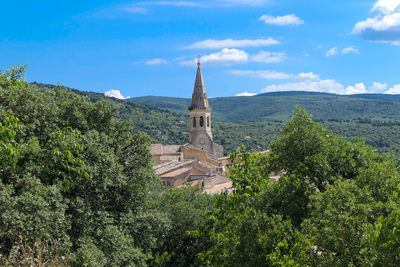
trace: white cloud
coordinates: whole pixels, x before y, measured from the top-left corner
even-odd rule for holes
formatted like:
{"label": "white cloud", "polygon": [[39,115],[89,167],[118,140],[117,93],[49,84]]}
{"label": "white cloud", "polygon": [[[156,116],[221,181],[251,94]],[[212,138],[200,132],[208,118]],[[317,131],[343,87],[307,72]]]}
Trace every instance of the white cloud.
{"label": "white cloud", "polygon": [[338,52],[338,51],[337,47],[335,47],[331,48],[331,49],[327,51],[326,56],[328,57],[336,55]]}
{"label": "white cloud", "polygon": [[[261,90],[261,92],[292,91],[298,91],[321,92],[346,95],[353,94],[378,93],[381,93],[385,91],[387,87],[386,83],[373,82],[373,83],[368,89],[363,82],[357,83],[354,85],[350,85],[346,87],[342,84],[332,79],[319,80],[319,76],[311,72],[307,73],[302,72],[296,76],[292,75],[288,78],[296,78],[304,81],[298,82],[292,82],[280,84],[273,84],[268,86]],[[394,86],[384,93],[391,94],[400,94],[400,84]]]}
{"label": "white cloud", "polygon": [[345,88],[342,84],[334,80],[330,79],[314,81],[297,82],[289,83],[274,85],[270,85],[261,90],[261,92],[265,92],[288,91],[302,91],[317,92],[321,92],[339,94],[356,94],[367,93],[366,86],[362,83],[358,83],[353,86],[349,86]]}
{"label": "white cloud", "polygon": [[282,61],[286,58],[286,54],[281,52],[276,52],[260,51],[255,55],[251,56],[251,58],[250,60],[254,62],[271,63],[278,63]]}
{"label": "white cloud", "polygon": [[201,56],[200,61],[206,64],[228,65],[238,64],[245,63],[248,61],[248,55],[245,51],[233,48],[231,49],[227,48],[223,48],[222,51],[214,53],[207,55]]}
{"label": "white cloud", "polygon": [[106,92],[103,94],[109,97],[113,97],[119,99],[126,99],[130,98],[130,96],[124,97],[119,90],[112,90],[114,89],[111,90]]}
{"label": "white cloud", "polygon": [[307,91],[316,92],[339,93],[344,93],[345,91],[343,85],[339,83],[334,80],[320,80],[322,81],[308,82],[298,82],[290,83],[275,85],[270,85],[261,90],[261,92],[265,92],[286,91]]}
{"label": "white cloud", "polygon": [[255,93],[250,93],[246,91],[235,95],[236,96],[253,96],[257,94]]}
{"label": "white cloud", "polygon": [[235,75],[250,76],[267,79],[273,79],[277,80],[282,79],[288,79],[292,77],[292,75],[286,73],[274,71],[272,70],[234,70],[229,73]]}
{"label": "white cloud", "polygon": [[388,42],[396,45],[400,44],[400,0],[380,0],[375,3],[373,7],[370,11],[370,16],[366,20],[357,22],[353,29],[353,34],[358,34],[362,38],[367,40],[384,42]]}
{"label": "white cloud", "polygon": [[400,84],[396,84],[398,85],[395,85],[387,91],[383,93],[388,94],[400,94]]}
{"label": "white cloud", "polygon": [[[279,52],[273,52],[261,51],[256,54],[249,54],[243,50],[238,49],[234,48],[225,48],[218,52],[213,53],[206,55],[200,56],[200,61],[205,64],[218,65],[227,65],[244,64],[250,62],[273,63],[278,63],[282,61],[286,58],[286,54]],[[195,66],[197,62],[197,58],[193,58],[195,59],[181,61],[180,64],[186,66]]]}
{"label": "white cloud", "polygon": [[385,83],[373,82],[372,86],[370,87],[369,91],[374,92],[380,92],[378,93],[385,91],[387,88],[387,84]]}
{"label": "white cloud", "polygon": [[277,16],[275,17],[267,15],[262,15],[259,19],[259,21],[263,21],[267,24],[279,25],[280,26],[295,25],[299,25],[304,23],[304,21],[302,20],[293,13],[293,14],[281,16]]}
{"label": "white cloud", "polygon": [[250,40],[246,39],[242,40],[235,40],[231,39],[219,40],[209,39],[191,44],[190,46],[184,48],[191,49],[219,49],[228,47],[230,48],[253,47],[262,47],[280,44],[280,42],[279,41],[272,38],[268,38],[266,39],[260,39]]}
{"label": "white cloud", "polygon": [[319,76],[313,73],[314,72],[305,73],[303,72],[298,74],[297,78],[301,80],[319,80]]}
{"label": "white cloud", "polygon": [[147,13],[148,11],[147,9],[140,7],[129,7],[125,8],[125,10],[131,13]]}
{"label": "white cloud", "polygon": [[169,62],[164,59],[158,58],[155,59],[149,60],[144,63],[147,65],[157,65],[166,64]]}
{"label": "white cloud", "polygon": [[345,95],[346,94],[359,94],[368,93],[364,84],[365,83],[358,83],[353,86],[348,86],[346,89]]}
{"label": "white cloud", "polygon": [[[212,53],[208,55],[205,55],[200,57],[200,61],[204,64],[217,65],[227,65],[240,64],[247,63],[248,61],[248,55],[245,51],[233,48],[231,49],[227,48],[223,48],[220,52]],[[198,59],[192,59],[194,60],[183,61],[182,60],[181,65],[191,66],[196,64],[197,60]]]}
{"label": "white cloud", "polygon": [[359,52],[359,50],[353,47],[346,47],[348,48],[344,48],[342,51],[342,54],[346,54],[353,53],[358,54]]}

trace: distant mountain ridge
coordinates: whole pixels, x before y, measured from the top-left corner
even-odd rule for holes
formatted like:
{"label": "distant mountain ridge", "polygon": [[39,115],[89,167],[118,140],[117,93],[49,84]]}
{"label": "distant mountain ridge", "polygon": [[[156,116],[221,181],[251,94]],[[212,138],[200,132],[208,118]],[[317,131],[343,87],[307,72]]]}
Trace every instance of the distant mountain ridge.
{"label": "distant mountain ridge", "polygon": [[[292,110],[298,105],[306,109],[308,113],[312,114],[314,119],[319,120],[344,120],[363,119],[396,120],[400,118],[400,95],[369,94],[341,95],[326,93],[294,91],[287,92],[278,92],[266,93],[250,97],[243,96],[239,97],[224,97],[210,98],[209,101],[213,111],[212,115],[215,120],[228,121],[287,121],[291,116]],[[151,96],[129,98],[125,101],[151,105],[160,108],[183,114],[187,114],[187,108],[190,104],[191,99],[186,98]]]}
{"label": "distant mountain ridge", "polygon": [[[368,144],[375,146],[382,152],[393,151],[400,155],[400,119],[376,119],[385,115],[384,108],[388,108],[388,115],[391,111],[393,117],[398,115],[397,95],[389,100],[379,100],[380,97],[385,98],[393,96],[379,95],[361,95],[361,99],[357,96],[340,96],[323,93],[293,92],[277,92],[251,97],[236,97],[211,99],[213,107],[213,134],[215,142],[223,145],[226,152],[234,151],[237,147],[243,144],[250,150],[263,150],[267,148],[271,141],[277,138],[284,123],[280,120],[273,120],[280,115],[285,118],[291,116],[290,105],[298,103],[302,106],[306,103],[310,113],[314,112],[314,119],[318,119],[326,128],[331,130],[336,134],[352,137],[356,136],[365,137]],[[189,138],[188,112],[187,107],[191,104],[191,99],[187,99],[168,97],[155,97],[151,96],[124,100],[103,96],[105,94],[78,90],[66,87],[40,83],[31,83],[43,90],[51,90],[58,87],[87,97],[89,101],[94,102],[105,100],[112,104],[119,106],[119,111],[116,115],[119,119],[130,121],[134,131],[143,131],[153,138],[155,142],[166,144],[184,144]],[[265,121],[258,121],[254,118],[252,122],[240,121],[235,122],[214,120],[219,114],[218,107],[224,105],[232,117],[236,116],[239,110],[247,110],[248,114],[238,114],[250,118],[262,111],[246,106],[234,107],[239,103],[252,103],[253,99],[259,98],[266,102],[265,97],[269,101],[283,102],[287,100],[283,109],[276,102],[269,110],[277,109],[275,113],[263,110],[267,115]],[[330,109],[325,107],[328,103],[338,109],[346,103],[356,103],[356,106],[347,106],[340,114],[348,112],[346,119],[340,119],[340,116],[332,112],[333,116],[326,116],[331,118],[335,117],[339,119],[324,119],[322,115],[329,113]],[[365,110],[373,110],[375,104],[379,106],[381,114],[362,113],[365,104]],[[350,110],[356,108],[362,109],[357,113],[363,115],[358,118]],[[136,101],[146,103],[142,104],[132,103]],[[162,104],[162,109],[154,107]],[[371,100],[367,97],[374,97],[378,99]],[[167,111],[167,107],[176,112]],[[357,103],[361,100],[366,102]],[[352,117],[357,119],[348,119]]]}

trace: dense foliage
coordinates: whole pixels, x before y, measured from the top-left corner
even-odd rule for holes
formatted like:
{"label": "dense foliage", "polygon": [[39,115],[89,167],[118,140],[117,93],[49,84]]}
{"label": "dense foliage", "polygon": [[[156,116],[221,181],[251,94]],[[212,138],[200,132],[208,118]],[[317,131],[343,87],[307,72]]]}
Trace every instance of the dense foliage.
{"label": "dense foliage", "polygon": [[[159,179],[153,172],[149,145],[151,140],[145,133],[134,131],[128,121],[115,120],[117,108],[104,99],[93,103],[81,96],[58,87],[48,91],[21,81],[23,74],[21,68],[15,67],[0,77],[0,265],[11,264],[39,265],[45,262],[53,264],[84,266],[137,266],[163,264],[170,262],[183,266],[188,261],[197,262],[196,254],[207,242],[201,243],[185,234],[185,230],[193,230],[202,219],[202,213],[212,202],[213,197],[203,194],[195,189],[182,189],[178,191],[162,192]],[[182,216],[187,216],[186,224],[181,220]],[[190,247],[190,254],[185,250]]]}
{"label": "dense foliage", "polygon": [[[315,122],[301,109],[297,109],[292,120],[288,122],[282,130],[280,138],[271,144],[270,154],[248,153],[242,149],[230,155],[233,163],[230,176],[236,189],[235,194],[223,194],[218,196],[212,210],[207,212],[208,218],[200,228],[192,233],[193,236],[208,237],[215,242],[207,251],[198,254],[204,263],[217,266],[398,266],[400,262],[399,232],[398,227],[400,222],[399,210],[400,206],[399,191],[400,176],[398,158],[390,154],[380,154],[359,139],[349,141],[344,137],[336,136]],[[277,182],[271,182],[265,179],[273,170],[284,170],[284,174]]]}
{"label": "dense foliage", "polygon": [[[143,129],[159,141],[186,126],[184,121],[170,132],[161,132],[161,128],[180,121],[182,116],[147,106],[106,99],[94,93],[77,93],[61,86],[47,87],[22,82],[24,69],[17,66],[0,75],[0,265],[27,266],[213,266],[400,266],[400,187],[399,158],[393,153],[381,154],[374,148],[365,144],[363,139],[338,136],[312,120],[303,109],[297,108],[292,119],[283,126],[281,122],[250,122],[239,124],[219,122],[214,125],[217,137],[225,145],[245,140],[263,148],[269,143],[270,153],[250,153],[243,146],[230,155],[231,163],[229,175],[235,187],[234,192],[213,196],[202,193],[196,188],[165,189],[160,186],[160,181],[153,172],[149,145],[152,140],[139,129]],[[359,120],[355,121],[324,121],[323,125],[345,134],[357,131],[373,132],[371,140],[382,143],[398,134],[396,121]],[[272,171],[283,170],[282,178],[273,182],[268,179]]]}

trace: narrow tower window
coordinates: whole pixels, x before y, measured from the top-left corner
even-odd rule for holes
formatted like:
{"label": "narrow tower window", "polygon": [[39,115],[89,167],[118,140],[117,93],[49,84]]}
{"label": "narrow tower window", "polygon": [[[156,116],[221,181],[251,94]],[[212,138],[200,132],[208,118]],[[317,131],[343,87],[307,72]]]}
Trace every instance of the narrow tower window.
{"label": "narrow tower window", "polygon": [[196,128],[196,117],[193,117],[193,127]]}
{"label": "narrow tower window", "polygon": [[202,115],[200,118],[200,127],[203,127],[204,123],[204,119]]}
{"label": "narrow tower window", "polygon": [[207,116],[207,127],[210,127],[210,123],[209,116]]}

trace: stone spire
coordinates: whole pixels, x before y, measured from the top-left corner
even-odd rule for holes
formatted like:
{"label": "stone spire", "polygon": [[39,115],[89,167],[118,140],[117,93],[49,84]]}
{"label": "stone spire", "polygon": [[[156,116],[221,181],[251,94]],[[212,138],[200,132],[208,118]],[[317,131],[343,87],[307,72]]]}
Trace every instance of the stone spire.
{"label": "stone spire", "polygon": [[193,109],[209,109],[207,94],[206,92],[202,74],[200,60],[198,60],[197,67],[196,79],[195,81],[194,90],[192,96],[192,104],[190,108]]}

